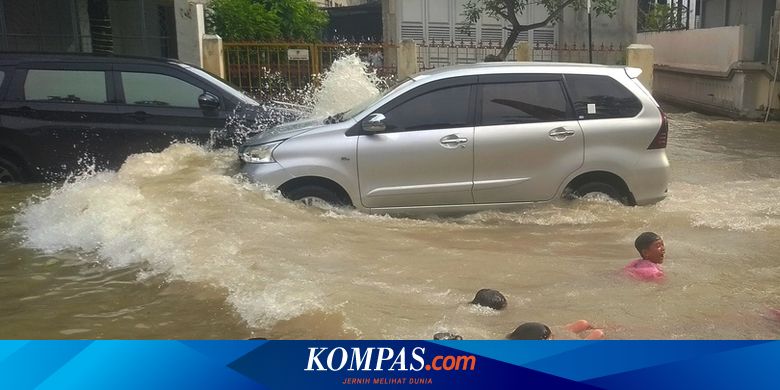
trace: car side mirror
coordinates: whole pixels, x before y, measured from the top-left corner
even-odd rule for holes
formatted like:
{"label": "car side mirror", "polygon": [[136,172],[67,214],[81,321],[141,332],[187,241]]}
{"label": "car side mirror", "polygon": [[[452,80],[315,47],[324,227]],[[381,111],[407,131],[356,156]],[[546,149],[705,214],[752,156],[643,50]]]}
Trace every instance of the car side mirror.
{"label": "car side mirror", "polygon": [[385,119],[386,119],[384,115],[380,113],[375,113],[370,115],[362,121],[362,128],[364,131],[372,133],[384,131],[386,130]]}
{"label": "car side mirror", "polygon": [[205,92],[198,97],[198,103],[200,108],[206,110],[215,110],[219,109],[220,105],[220,101],[219,97],[218,97],[213,94],[209,92]]}

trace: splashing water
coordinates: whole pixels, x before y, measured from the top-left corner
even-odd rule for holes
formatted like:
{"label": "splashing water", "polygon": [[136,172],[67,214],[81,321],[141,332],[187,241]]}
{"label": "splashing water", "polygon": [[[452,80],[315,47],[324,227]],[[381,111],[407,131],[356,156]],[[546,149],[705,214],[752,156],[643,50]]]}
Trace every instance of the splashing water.
{"label": "splashing water", "polygon": [[361,61],[357,54],[353,53],[339,58],[332,64],[331,68],[322,75],[315,77],[316,81],[299,90],[288,90],[280,74],[267,74],[263,76],[269,91],[263,94],[259,108],[240,104],[227,119],[225,128],[212,131],[210,147],[238,146],[248,137],[262,132],[278,124],[299,119],[312,119],[324,117],[346,111],[357,105],[378,95],[381,89],[387,88],[386,81],[378,77],[375,71],[369,71],[367,63]]}
{"label": "splashing water", "polygon": [[313,117],[327,116],[346,111],[355,106],[378,95],[380,91],[379,87],[384,85],[384,81],[375,75],[375,71],[369,72],[367,68],[368,64],[361,61],[355,53],[340,58],[334,62],[331,68],[322,78],[321,86],[313,95],[314,102]]}

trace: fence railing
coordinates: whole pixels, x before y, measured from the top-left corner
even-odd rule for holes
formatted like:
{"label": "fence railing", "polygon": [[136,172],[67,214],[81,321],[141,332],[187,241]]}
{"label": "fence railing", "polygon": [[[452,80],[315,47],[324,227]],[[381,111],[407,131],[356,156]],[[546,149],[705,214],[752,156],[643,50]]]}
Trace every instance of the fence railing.
{"label": "fence railing", "polygon": [[[462,41],[458,42],[450,41],[433,41],[423,41],[417,45],[417,61],[419,69],[423,70],[450,65],[463,64],[482,62],[490,55],[497,55],[502,49],[502,42],[476,42],[472,41],[468,42]],[[515,48],[509,53],[506,59],[511,60],[515,58]]]}
{"label": "fence railing", "polygon": [[671,31],[680,30],[687,30],[690,26],[690,20],[696,16],[690,13],[690,0],[676,0],[666,4],[644,2],[640,2],[637,14],[637,32],[644,32]]}
{"label": "fence railing", "polygon": [[[261,100],[270,93],[276,93],[281,89],[300,90],[317,81],[317,75],[325,73],[341,55],[356,53],[364,63],[380,77],[393,78],[397,71],[396,60],[400,62],[397,46],[391,43],[268,43],[243,42],[223,44],[226,78],[243,90]],[[473,42],[431,41],[417,44],[416,55],[419,69],[423,70],[450,65],[484,62],[488,56],[498,54],[502,47],[502,42]],[[534,61],[588,63],[590,55],[587,43],[565,43],[535,42],[529,49],[526,57]],[[619,65],[626,63],[625,48],[620,44],[597,43],[591,49],[594,64]],[[507,56],[508,61],[515,61],[517,48],[513,48]]]}
{"label": "fence railing", "polygon": [[395,74],[395,64],[384,64],[385,50],[395,50],[395,46],[390,44],[369,43],[273,43],[240,42],[236,43],[225,43],[223,47],[224,53],[226,79],[251,95],[261,96],[268,87],[269,77],[277,81],[282,78],[289,89],[302,89],[316,80],[316,76],[328,70],[336,59],[343,55],[355,53],[381,76]]}
{"label": "fence railing", "polygon": [[559,62],[588,63],[592,52],[593,63],[605,65],[622,65],[626,64],[626,58],[625,49],[620,43],[619,45],[602,43],[598,44],[593,44],[592,48],[588,47],[587,43],[559,44],[558,43],[552,44],[545,43],[543,44],[535,44],[532,49],[533,51],[533,60],[543,62]]}

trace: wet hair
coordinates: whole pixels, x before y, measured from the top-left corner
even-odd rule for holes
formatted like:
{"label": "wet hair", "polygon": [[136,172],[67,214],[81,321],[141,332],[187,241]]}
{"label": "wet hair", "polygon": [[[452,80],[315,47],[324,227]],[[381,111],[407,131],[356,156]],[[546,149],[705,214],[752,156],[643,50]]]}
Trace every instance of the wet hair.
{"label": "wet hair", "polygon": [[434,334],[433,339],[436,340],[462,340],[462,338],[460,335],[454,334],[447,332],[442,332]]}
{"label": "wet hair", "polygon": [[507,301],[505,297],[499,291],[491,289],[480,289],[476,294],[474,298],[470,303],[479,305],[489,307],[496,310],[500,310],[506,307]]}
{"label": "wet hair", "polygon": [[648,248],[654,242],[661,239],[661,237],[655,233],[651,232],[642,232],[636,239],[634,244],[636,248],[640,255],[642,255],[642,251]]}
{"label": "wet hair", "polygon": [[552,335],[550,328],[545,324],[534,322],[528,322],[522,324],[516,328],[513,332],[506,336],[507,339],[514,340],[549,340]]}

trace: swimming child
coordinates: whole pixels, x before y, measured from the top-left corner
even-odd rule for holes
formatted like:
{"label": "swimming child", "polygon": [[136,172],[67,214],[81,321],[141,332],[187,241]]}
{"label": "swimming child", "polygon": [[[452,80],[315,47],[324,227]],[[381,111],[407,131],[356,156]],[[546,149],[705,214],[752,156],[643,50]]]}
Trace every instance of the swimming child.
{"label": "swimming child", "polygon": [[[552,330],[545,324],[534,322],[528,322],[522,324],[516,328],[513,332],[506,336],[507,339],[516,340],[550,340],[554,338]],[[595,328],[587,320],[579,320],[563,327],[573,334],[567,337],[562,338],[577,338],[589,340],[594,340],[601,339],[605,336],[603,330]]]}
{"label": "swimming child", "polygon": [[507,301],[503,294],[496,290],[490,289],[480,289],[476,294],[474,299],[469,303],[491,308],[495,310],[500,310],[504,309],[507,305]]}
{"label": "swimming child", "polygon": [[642,258],[634,260],[624,267],[624,273],[633,278],[638,280],[649,281],[660,281],[664,279],[664,272],[660,266],[663,262],[665,254],[665,250],[664,243],[660,236],[652,232],[644,232],[637,237],[635,241],[635,246],[641,257]]}

